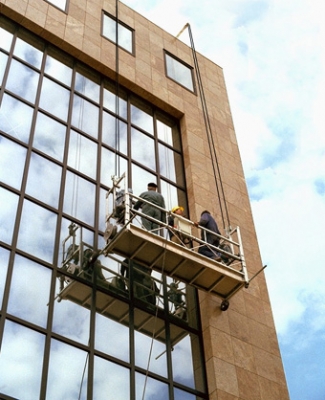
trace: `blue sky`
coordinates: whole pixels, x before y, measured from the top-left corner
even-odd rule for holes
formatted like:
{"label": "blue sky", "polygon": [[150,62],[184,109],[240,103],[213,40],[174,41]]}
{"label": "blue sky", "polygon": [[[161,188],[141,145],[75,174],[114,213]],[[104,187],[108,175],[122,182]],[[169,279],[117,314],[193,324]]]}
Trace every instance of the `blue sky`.
{"label": "blue sky", "polygon": [[[323,44],[325,36],[325,11],[322,0],[264,0],[203,0],[196,2],[181,0],[124,0],[126,4],[172,34],[176,36],[187,22],[191,25],[196,50],[220,65],[224,70],[235,127],[251,199],[252,207],[263,263],[269,265],[265,271],[291,400],[325,400],[325,300],[324,269],[325,183],[325,129],[324,125],[325,93],[325,49]],[[187,42],[186,34],[181,34],[180,39]]]}

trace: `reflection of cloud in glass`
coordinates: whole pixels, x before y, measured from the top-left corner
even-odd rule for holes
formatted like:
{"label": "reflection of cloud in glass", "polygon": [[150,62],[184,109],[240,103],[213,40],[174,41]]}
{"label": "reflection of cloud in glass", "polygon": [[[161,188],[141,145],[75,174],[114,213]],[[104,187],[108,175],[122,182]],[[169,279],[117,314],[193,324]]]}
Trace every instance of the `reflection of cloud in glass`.
{"label": "reflection of cloud in glass", "polygon": [[140,163],[153,170],[157,169],[156,168],[155,143],[153,139],[145,135],[132,127],[131,132],[131,145],[132,159]]}
{"label": "reflection of cloud in glass", "polygon": [[[46,399],[82,400],[86,400],[87,396],[87,384],[88,368],[86,368],[84,372],[85,365],[87,366],[88,356],[86,352],[63,343],[52,339],[51,346],[49,370]],[[78,396],[81,391],[81,397]]]}
{"label": "reflection of cloud in glass", "polygon": [[0,47],[6,50],[6,51],[10,51],[11,44],[13,35],[6,30],[0,27]]}
{"label": "reflection of cloud in glass", "polygon": [[14,137],[26,143],[28,142],[29,137],[30,133],[31,121],[33,112],[33,108],[28,106],[21,102],[8,95],[4,94],[0,110],[0,129],[5,132]]}
{"label": "reflection of cloud in glass", "polygon": [[44,327],[46,326],[47,320],[48,307],[51,278],[51,271],[25,258],[16,255],[11,284],[8,308],[8,312],[22,319]]}
{"label": "reflection of cloud in glass", "polygon": [[40,390],[41,378],[45,337],[33,330],[24,327],[8,320],[6,320],[3,340],[2,344],[0,362],[1,392],[19,399],[38,399]]}
{"label": "reflection of cloud in glass", "polygon": [[109,113],[105,112],[103,113],[102,134],[102,141],[109,146],[117,150],[122,153],[127,154],[127,126],[123,121],[119,121],[117,126],[117,119]]}
{"label": "reflection of cloud in glass", "polygon": [[49,79],[44,76],[42,84],[42,90],[40,100],[40,107],[46,110],[51,114],[60,118],[64,121],[66,121],[68,112],[69,105],[70,91],[66,89]]}
{"label": "reflection of cloud in glass", "polygon": [[20,224],[20,230],[18,236],[18,248],[39,258],[47,261],[51,263],[53,259],[53,254],[55,233],[57,216],[53,213],[27,200],[24,201],[22,216]]}
{"label": "reflection of cloud in glass", "polygon": [[100,86],[96,83],[77,72],[76,74],[75,89],[75,90],[96,102],[97,103],[99,103]]}
{"label": "reflection of cloud in glass", "polygon": [[99,108],[88,101],[83,99],[75,94],[74,96],[72,116],[72,125],[78,128],[84,132],[87,133],[96,138],[98,137],[98,128]]}
{"label": "reflection of cloud in glass", "polygon": [[[63,300],[59,301],[55,301],[54,308],[53,327],[53,331],[61,335],[86,345],[89,341],[89,334],[90,312],[89,310],[68,300]],[[90,292],[89,291],[86,286],[80,283],[79,286],[80,291]],[[59,280],[56,281],[56,294],[59,294]]]}
{"label": "reflection of cloud in glass", "polygon": [[[116,95],[110,91],[108,89],[104,88],[103,97],[103,103],[104,107],[118,115],[126,119],[127,117],[127,103],[125,99],[119,98],[119,100],[118,105],[116,100]],[[117,106],[118,106],[118,110],[116,110]]]}
{"label": "reflection of cloud in glass", "polygon": [[57,208],[58,206],[59,191],[60,187],[61,177],[62,170],[60,166],[34,153],[32,153],[29,167],[27,184],[26,189],[26,193],[40,200],[45,203]]}
{"label": "reflection of cloud in glass", "polygon": [[147,132],[153,134],[153,117],[144,111],[140,109],[134,105],[131,105],[131,122]]}
{"label": "reflection of cloud in glass", "polygon": [[173,370],[174,380],[187,386],[195,388],[194,377],[193,365],[192,352],[192,347],[190,335],[188,335],[178,343],[174,348],[172,352]]}
{"label": "reflection of cloud in glass", "polygon": [[28,43],[24,41],[20,38],[17,38],[14,49],[14,55],[15,55],[25,61],[29,64],[32,65],[37,68],[40,69],[41,64],[43,55],[43,52],[37,49]]}
{"label": "reflection of cloud in glass", "polygon": [[16,218],[17,209],[18,201],[19,197],[15,194],[11,192],[0,187],[0,196],[1,212],[0,235],[0,240],[6,243],[11,244],[13,233],[14,226]]}
{"label": "reflection of cloud in glass", "polygon": [[48,55],[47,55],[45,67],[45,73],[53,77],[69,86],[71,85],[72,71],[72,69],[61,62],[52,57]]}
{"label": "reflection of cloud in glass", "polygon": [[21,186],[23,172],[25,163],[26,153],[27,150],[23,147],[4,137],[0,136],[0,181],[6,183],[15,188],[19,190]]}
{"label": "reflection of cloud in glass", "polygon": [[[8,58],[8,56],[3,53],[0,53],[0,87],[2,84],[2,82]],[[0,30],[0,34],[1,36],[1,32]]]}
{"label": "reflection of cloud in glass", "polygon": [[2,304],[2,300],[6,281],[7,270],[9,261],[9,257],[10,253],[5,249],[1,247],[0,248],[0,304]]}
{"label": "reflection of cloud in glass", "polygon": [[21,63],[15,60],[12,60],[10,67],[8,78],[6,84],[6,89],[31,102],[34,103],[38,84],[39,77],[39,73],[35,71]]}
{"label": "reflection of cloud in glass", "polygon": [[71,130],[70,135],[70,139],[68,161],[68,165],[82,173],[89,176],[94,179],[96,179],[97,163],[97,144],[81,135]]}
{"label": "reflection of cloud in glass", "polygon": [[175,157],[179,157],[180,159],[180,156],[167,147],[160,144],[159,145],[159,157],[160,173],[170,180],[176,182],[176,174]]}
{"label": "reflection of cloud in glass", "polygon": [[144,170],[133,164],[132,165],[132,185],[133,193],[138,196],[139,196],[139,194],[147,190],[147,184],[150,182],[155,182],[156,184],[157,179],[154,175]]}
{"label": "reflection of cloud in glass", "polygon": [[48,155],[53,157],[62,162],[64,149],[65,141],[65,137],[66,127],[53,119],[39,112],[37,116],[33,142],[33,147],[37,148]]}
{"label": "reflection of cloud in glass", "polygon": [[147,378],[143,375],[139,373],[136,373],[136,399],[151,400],[165,400],[169,398],[168,389],[168,385],[162,382],[160,382],[152,378],[148,377]]}
{"label": "reflection of cloud in glass", "polygon": [[66,176],[65,191],[64,207],[64,212],[92,226],[94,224],[95,202],[95,185],[84,179],[68,171]]}
{"label": "reflection of cloud in glass", "polygon": [[67,0],[46,0],[50,3],[56,6],[62,10],[65,11],[66,7]]}
{"label": "reflection of cloud in glass", "polygon": [[125,368],[113,363],[98,357],[95,357],[94,362],[94,384],[93,386],[94,394],[93,398],[97,400],[130,400],[130,373],[129,369]]}

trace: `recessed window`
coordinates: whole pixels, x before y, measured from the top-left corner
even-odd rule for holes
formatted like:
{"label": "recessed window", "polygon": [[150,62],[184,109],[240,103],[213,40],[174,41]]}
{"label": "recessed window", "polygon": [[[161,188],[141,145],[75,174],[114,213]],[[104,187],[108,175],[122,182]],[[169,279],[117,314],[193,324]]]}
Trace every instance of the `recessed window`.
{"label": "recessed window", "polygon": [[63,11],[66,11],[67,1],[68,0],[45,0],[49,3],[57,7]]}
{"label": "recessed window", "polygon": [[120,47],[133,54],[133,30],[124,24],[118,21],[118,30],[116,27],[117,22],[115,18],[103,12],[103,18],[102,31],[102,35],[114,43],[117,43]]}
{"label": "recessed window", "polygon": [[166,68],[167,76],[189,90],[194,92],[193,68],[175,57],[169,53],[165,52]]}

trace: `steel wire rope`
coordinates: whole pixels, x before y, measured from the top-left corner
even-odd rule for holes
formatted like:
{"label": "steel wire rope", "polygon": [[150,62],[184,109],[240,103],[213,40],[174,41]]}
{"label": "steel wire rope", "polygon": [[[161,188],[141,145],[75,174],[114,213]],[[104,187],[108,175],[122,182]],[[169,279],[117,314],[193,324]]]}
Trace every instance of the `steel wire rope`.
{"label": "steel wire rope", "polygon": [[[142,396],[142,400],[144,400],[145,393],[146,389],[148,376],[151,359],[153,346],[155,333],[156,331],[156,325],[158,313],[158,307],[156,306],[155,316],[154,323],[154,327],[151,339],[150,349],[149,352],[147,366],[144,385]],[[164,271],[165,267],[166,250],[167,244],[167,236],[168,232],[166,232],[166,236],[164,248],[163,258],[161,274],[163,276]]]}
{"label": "steel wire rope", "polygon": [[[230,228],[230,222],[227,204],[226,201],[220,168],[216,151],[216,147],[214,142],[212,130],[205,95],[198,61],[196,52],[192,33],[191,28],[189,23],[187,23],[180,33],[176,36],[178,37],[183,31],[187,26],[189,35],[191,47],[198,85],[202,107],[203,115],[208,142],[215,182],[218,195],[221,214],[224,228]],[[224,223],[226,218],[228,226]],[[218,186],[218,178],[220,183]],[[225,211],[226,216],[223,215]]]}
{"label": "steel wire rope", "polygon": [[116,0],[116,13],[115,36],[116,43],[115,52],[115,82],[116,86],[115,101],[115,114],[116,112],[115,119],[115,175],[119,177],[120,175],[120,159],[118,155],[120,148],[120,131],[119,114],[120,116],[119,107],[120,84],[119,79],[119,21],[119,5],[118,7],[119,0]]}

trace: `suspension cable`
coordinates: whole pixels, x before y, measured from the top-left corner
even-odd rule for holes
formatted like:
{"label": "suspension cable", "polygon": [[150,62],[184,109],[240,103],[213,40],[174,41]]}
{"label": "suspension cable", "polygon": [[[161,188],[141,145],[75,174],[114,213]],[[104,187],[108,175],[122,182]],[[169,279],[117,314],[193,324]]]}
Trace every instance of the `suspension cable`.
{"label": "suspension cable", "polygon": [[116,46],[115,51],[116,49],[115,60],[115,81],[116,85],[115,102],[115,111],[116,115],[115,120],[115,176],[120,176],[120,159],[118,155],[120,148],[120,131],[119,126],[120,128],[119,119],[119,97],[120,89],[119,84],[120,86],[119,77],[119,4],[118,6],[119,0],[116,0],[116,21],[115,30]]}
{"label": "suspension cable", "polygon": [[207,136],[212,165],[216,187],[218,195],[220,208],[223,224],[225,229],[230,227],[230,221],[228,211],[220,169],[214,140],[207,105],[198,61],[196,52],[192,33],[191,28],[188,22],[176,37],[179,37],[182,32],[187,28],[189,35],[193,58],[201,102],[205,127]]}

